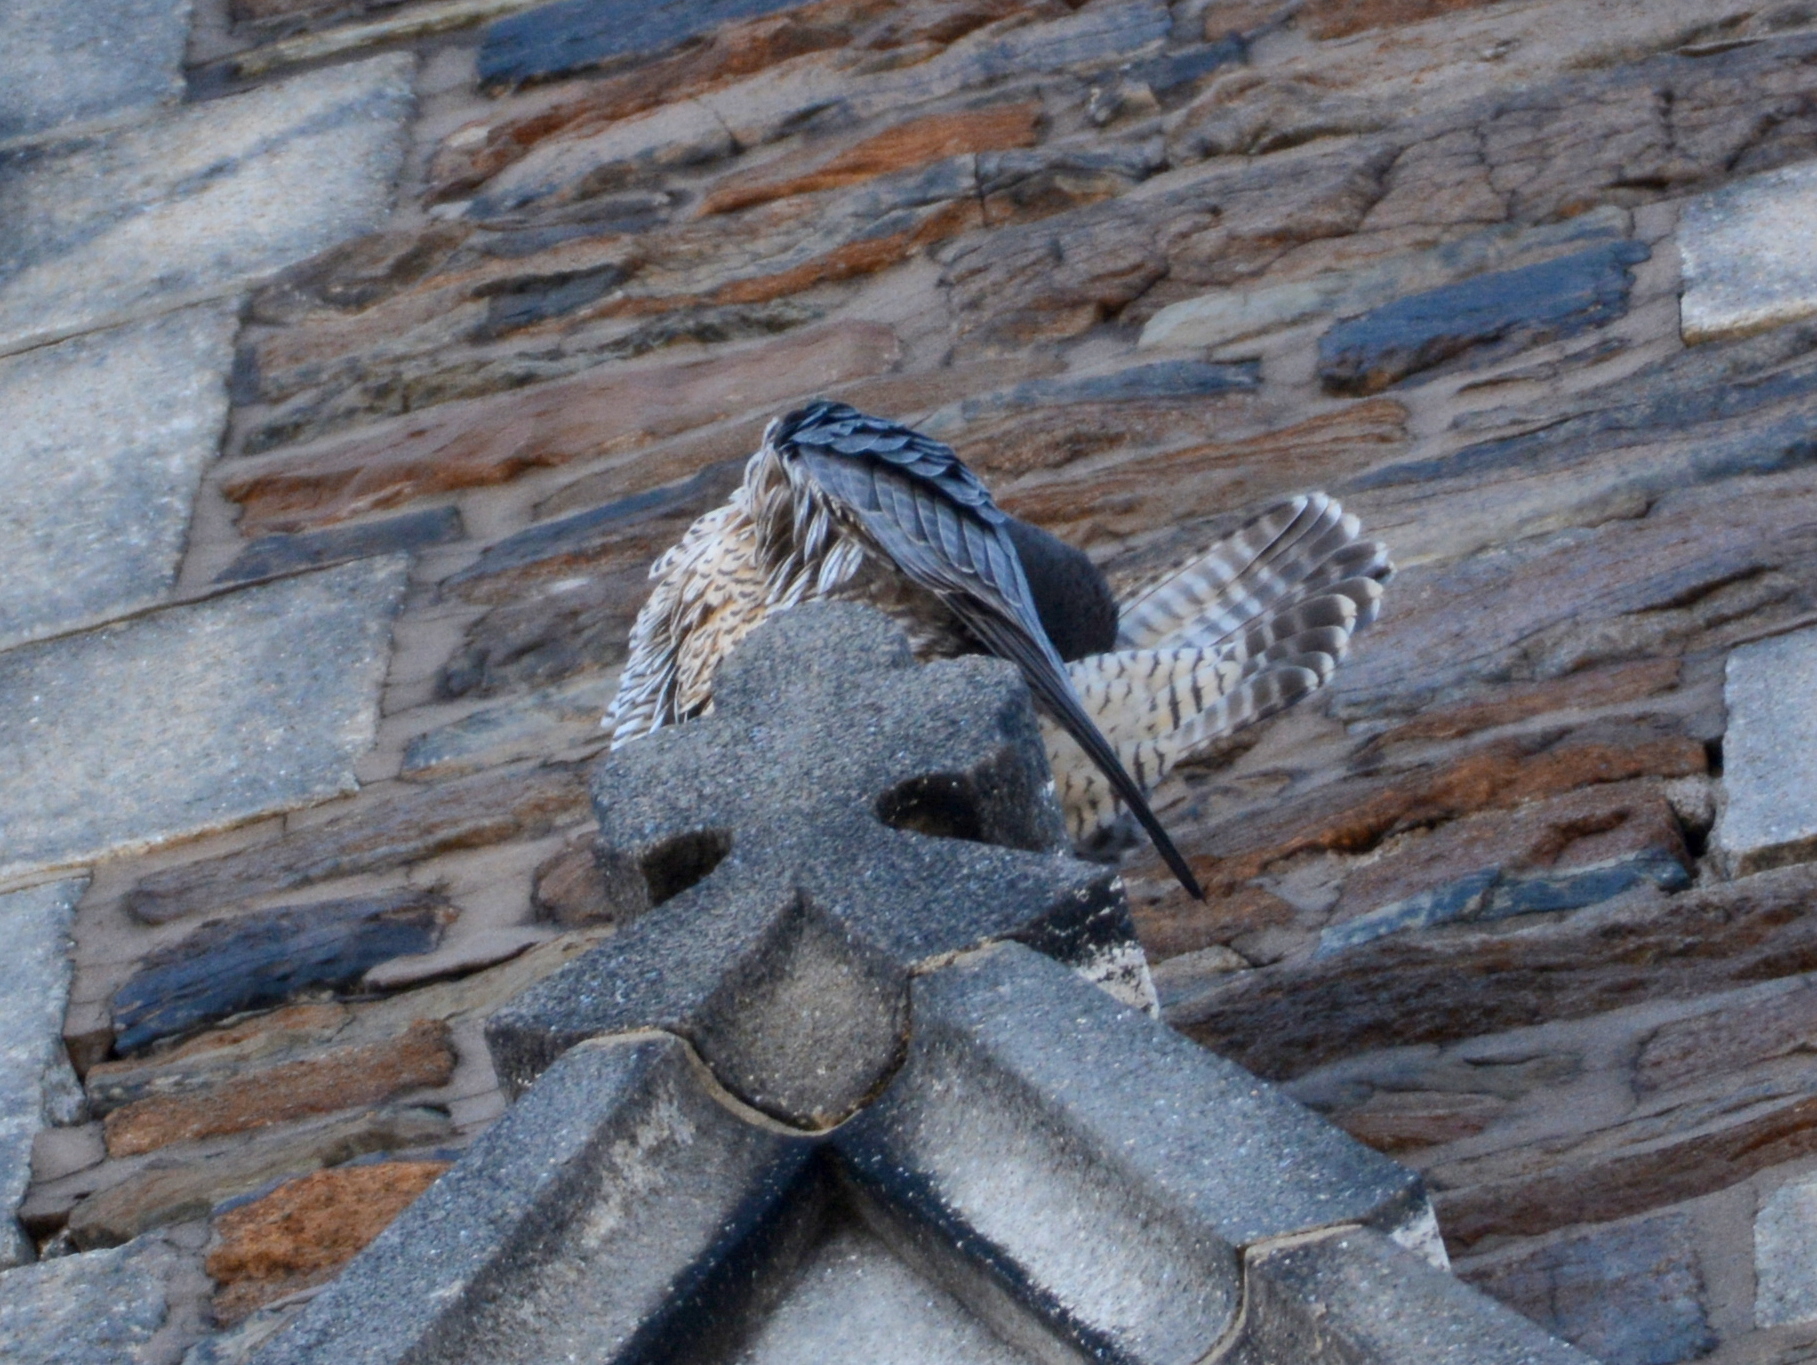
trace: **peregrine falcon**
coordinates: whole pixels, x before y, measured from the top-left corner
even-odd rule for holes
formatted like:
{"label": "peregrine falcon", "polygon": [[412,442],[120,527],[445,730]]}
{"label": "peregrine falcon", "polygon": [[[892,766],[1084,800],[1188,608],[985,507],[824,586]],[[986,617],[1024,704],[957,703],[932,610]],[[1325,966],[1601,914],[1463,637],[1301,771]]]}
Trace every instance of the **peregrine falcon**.
{"label": "peregrine falcon", "polygon": [[864,601],[905,626],[918,659],[984,651],[1017,664],[1039,704],[1060,796],[1075,840],[1090,843],[1132,813],[1185,889],[1203,898],[1193,874],[1146,803],[1146,792],[1182,758],[1319,687],[1344,654],[1350,634],[1373,618],[1389,565],[1382,545],[1357,539],[1358,523],[1323,493],[1303,496],[1269,510],[1210,550],[1147,584],[1120,607],[1103,575],[1084,553],[1003,512],[951,448],[902,426],[823,399],[771,422],[732,499],[699,519],[649,571],[656,586],[635,621],[619,689],[605,719],[615,748],[657,728],[709,712],[716,664],[770,613],[818,598]]}

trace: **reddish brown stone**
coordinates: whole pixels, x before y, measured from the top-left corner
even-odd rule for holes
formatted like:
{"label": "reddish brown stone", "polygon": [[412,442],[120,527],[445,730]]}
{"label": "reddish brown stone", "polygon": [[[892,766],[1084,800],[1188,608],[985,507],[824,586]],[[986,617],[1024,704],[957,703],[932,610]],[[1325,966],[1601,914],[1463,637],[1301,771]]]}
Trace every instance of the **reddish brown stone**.
{"label": "reddish brown stone", "polygon": [[345,1027],[351,1016],[347,1006],[337,1003],[309,1003],[286,1006],[233,1024],[209,1030],[151,1058],[96,1062],[87,1070],[85,1081],[91,1112],[99,1116],[146,1097],[193,1089],[192,1078],[211,1078],[217,1071],[248,1066],[328,1042]]}
{"label": "reddish brown stone", "polygon": [[264,1304],[331,1279],[437,1179],[450,1164],[443,1161],[399,1161],[324,1170],[284,1184],[265,1197],[225,1213],[215,1222],[216,1241],[203,1266],[218,1285],[213,1302],[214,1314],[224,1323],[235,1323]]}
{"label": "reddish brown stone", "polygon": [[[1353,405],[1284,428],[1242,440],[1205,443],[1118,464],[1095,474],[1006,489],[999,500],[1010,512],[1050,528],[1073,543],[1085,545],[1223,511],[1304,488],[1327,485],[1382,461],[1406,443],[1406,409],[1396,401],[1379,399]],[[988,469],[996,457],[988,450],[979,450],[979,462]],[[1005,456],[1014,462],[1021,446],[1013,444]]]}
{"label": "reddish brown stone", "polygon": [[1358,1140],[1385,1153],[1397,1153],[1456,1141],[1483,1132],[1506,1108],[1505,1102],[1489,1095],[1434,1092],[1376,1092],[1365,1105],[1329,1115],[1333,1121]]}
{"label": "reddish brown stone", "polygon": [[1210,893],[1204,902],[1193,900],[1171,879],[1129,879],[1127,883],[1132,913],[1139,937],[1148,956],[1155,962],[1224,943],[1261,928],[1291,923],[1294,917],[1292,905],[1260,887],[1241,885]]}
{"label": "reddish brown stone", "polygon": [[612,922],[615,917],[612,903],[608,896],[603,874],[594,856],[595,835],[590,832],[575,838],[536,868],[533,878],[532,902],[541,917],[565,928],[576,928]]}
{"label": "reddish brown stone", "polygon": [[831,156],[809,154],[722,181],[701,204],[701,215],[725,213],[787,197],[856,184],[886,173],[918,167],[946,157],[1034,145],[1043,110],[1038,100],[934,115],[911,120],[866,137]]}
{"label": "reddish brown stone", "polygon": [[448,404],[357,439],[299,453],[261,459],[256,468],[232,473],[221,484],[225,495],[243,506],[242,531],[296,530],[440,492],[504,482],[529,469],[561,465],[577,459],[624,453],[661,438],[877,373],[895,364],[899,353],[893,332],[878,324],[848,322],[722,357],[623,372],[615,366],[485,400]]}
{"label": "reddish brown stone", "polygon": [[1683,666],[1677,659],[1654,659],[1578,673],[1554,681],[1511,686],[1491,699],[1451,708],[1427,712],[1377,737],[1377,745],[1451,739],[1553,713],[1579,711],[1614,705],[1671,690],[1679,681]]}
{"label": "reddish brown stone", "polygon": [[341,817],[301,830],[273,844],[261,845],[209,860],[165,869],[143,878],[125,899],[126,909],[144,922],[163,923],[203,909],[223,908],[254,897],[297,888],[327,879],[395,868],[443,852],[545,835],[562,820],[580,815],[588,808],[584,775],[577,768],[551,765],[520,772],[484,774],[357,807]]}
{"label": "reddish brown stone", "polygon": [[245,1067],[220,1076],[214,1085],[194,1093],[137,1100],[107,1115],[104,1127],[110,1157],[137,1155],[177,1142],[191,1141],[285,1123],[313,1115],[375,1104],[413,1089],[446,1085],[456,1061],[447,1024],[433,1020],[417,1020],[400,1036],[380,1042],[327,1049],[317,1055],[259,1069]]}
{"label": "reddish brown stone", "polygon": [[1635,1065],[1635,1087],[1643,1093],[1736,1075],[1750,1066],[1784,1057],[1817,1053],[1817,988],[1802,983],[1799,988],[1662,1025],[1643,1045]]}
{"label": "reddish brown stone", "polygon": [[1216,981],[1170,1007],[1168,1019],[1190,1036],[1267,1077],[1291,1077],[1333,1059],[1385,1047],[1452,1040],[1559,1019],[1579,1018],[1647,1000],[1675,999],[1817,969],[1817,923],[1805,912],[1817,892],[1817,869],[1802,866],[1672,895],[1646,894],[1552,924],[1465,931],[1430,936],[1392,935],[1328,957],[1287,962]]}
{"label": "reddish brown stone", "polygon": [[1483,7],[1495,0],[1312,0],[1299,11],[1299,22],[1313,36],[1320,39],[1341,38],[1367,29],[1411,24],[1446,15]]}

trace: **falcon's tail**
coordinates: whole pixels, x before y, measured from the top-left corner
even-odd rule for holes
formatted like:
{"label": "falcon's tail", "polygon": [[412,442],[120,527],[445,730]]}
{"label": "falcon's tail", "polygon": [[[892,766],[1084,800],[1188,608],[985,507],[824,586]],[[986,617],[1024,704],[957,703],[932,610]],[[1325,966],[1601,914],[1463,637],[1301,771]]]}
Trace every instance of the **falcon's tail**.
{"label": "falcon's tail", "polygon": [[[1354,633],[1375,619],[1384,581],[1392,571],[1384,545],[1357,538],[1360,525],[1326,494],[1315,492],[1270,509],[1211,549],[1134,594],[1121,613],[1119,642],[1132,647],[1075,661],[1067,669],[1083,705],[1144,791],[1150,791],[1175,765],[1233,732],[1293,704],[1324,684],[1344,656]],[[1066,734],[1049,727],[1045,736],[1073,838],[1089,839],[1115,822],[1122,810],[1117,795]]]}

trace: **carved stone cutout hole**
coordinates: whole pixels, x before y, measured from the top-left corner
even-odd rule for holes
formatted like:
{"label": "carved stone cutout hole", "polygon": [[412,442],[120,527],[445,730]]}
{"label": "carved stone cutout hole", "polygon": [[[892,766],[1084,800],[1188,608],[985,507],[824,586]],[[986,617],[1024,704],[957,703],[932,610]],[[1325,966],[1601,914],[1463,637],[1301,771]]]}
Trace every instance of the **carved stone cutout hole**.
{"label": "carved stone cutout hole", "polygon": [[936,774],[911,779],[898,785],[879,799],[876,809],[880,821],[894,828],[935,837],[984,842],[983,821],[972,784],[964,778],[949,774]]}
{"label": "carved stone cutout hole", "polygon": [[733,833],[729,830],[701,830],[679,836],[645,855],[640,865],[648,887],[651,908],[662,904],[704,880],[731,851]]}

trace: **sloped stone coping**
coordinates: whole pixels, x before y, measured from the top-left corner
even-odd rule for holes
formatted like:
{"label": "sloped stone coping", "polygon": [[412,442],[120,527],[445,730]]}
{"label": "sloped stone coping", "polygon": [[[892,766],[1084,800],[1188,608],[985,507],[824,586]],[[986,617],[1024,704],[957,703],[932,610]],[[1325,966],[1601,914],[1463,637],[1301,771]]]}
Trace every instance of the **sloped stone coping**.
{"label": "sloped stone coping", "polygon": [[[658,879],[636,849],[668,846],[705,820],[751,861],[697,859],[692,886],[518,1001],[490,1030],[500,1074],[529,1086],[516,1106],[256,1358],[263,1365],[819,1359],[1286,1363],[1583,1362],[1585,1357],[1437,1270],[1436,1224],[1420,1179],[1088,980],[1070,924],[1128,925],[1120,880],[1075,863],[1102,908],[1084,915],[1070,897],[1016,899],[966,855],[1002,851],[872,823],[947,869],[950,892],[938,914],[892,895],[861,861],[841,872],[814,850],[872,797],[939,772],[1019,774],[1036,732],[1020,680],[988,660],[916,670],[896,633],[870,612],[804,607],[758,633],[722,671],[715,717],[625,749],[595,771],[603,864],[620,867],[623,895],[648,895]],[[1043,789],[1012,779],[1024,816],[1005,827],[1046,829],[1053,808]],[[804,915],[785,891],[810,870],[837,911]],[[614,781],[666,754],[667,785]],[[788,764],[820,776],[811,789],[774,785]],[[886,933],[865,907],[918,915]],[[1016,855],[1058,869],[1072,860],[1033,851]],[[829,714],[863,717],[859,725],[827,727]]]}

